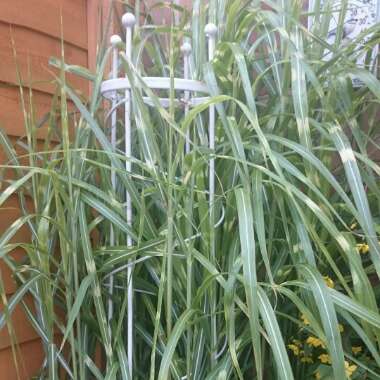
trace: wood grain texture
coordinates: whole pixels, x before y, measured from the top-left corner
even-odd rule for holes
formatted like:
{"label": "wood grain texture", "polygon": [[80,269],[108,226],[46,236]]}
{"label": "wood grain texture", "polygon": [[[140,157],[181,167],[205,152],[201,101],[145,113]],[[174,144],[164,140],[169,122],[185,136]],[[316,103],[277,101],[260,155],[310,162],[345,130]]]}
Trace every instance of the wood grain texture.
{"label": "wood grain texture", "polygon": [[[22,104],[20,94],[20,90],[18,86],[8,84],[0,82],[0,127],[6,132],[8,136],[24,136],[26,132],[24,124],[24,118],[22,110]],[[37,90],[33,90],[32,97],[33,108],[38,122],[43,120],[45,115],[50,111],[51,103],[51,96],[43,92]],[[25,98],[25,102],[28,109],[29,109],[29,88],[24,88],[23,90]],[[37,133],[38,138],[42,139],[46,137],[46,128],[41,128]]]}
{"label": "wood grain texture", "polygon": [[[87,14],[88,56],[88,67],[93,73],[96,69],[96,58],[99,47],[103,41],[108,42],[110,36],[115,33],[122,33],[120,26],[120,22],[123,11],[123,7],[121,2],[114,0],[87,0]],[[91,93],[91,83],[89,90]]]}
{"label": "wood grain texture", "polygon": [[[24,343],[38,339],[38,335],[31,325],[23,309],[22,305],[18,305],[12,314],[12,322],[10,326],[10,332],[8,328],[0,329],[0,350],[4,349],[11,346],[12,342],[11,336],[14,334],[16,341],[12,343],[20,345]],[[34,310],[34,306],[33,301],[30,297],[25,297],[24,300],[26,305],[32,310]],[[0,312],[4,309],[4,305],[0,302]]]}
{"label": "wood grain texture", "polygon": [[[5,291],[7,297],[10,297],[17,289],[17,284],[10,268],[2,261],[0,261],[0,271],[3,282],[3,284]],[[16,261],[20,262],[24,259],[25,255],[25,251],[21,249],[17,249],[13,251],[11,255]],[[0,331],[0,347],[1,345],[1,329]]]}
{"label": "wood grain texture", "polygon": [[12,2],[0,1],[0,20],[17,26],[22,26],[32,30],[41,32],[60,40],[62,35],[61,24],[61,14],[62,16],[63,35],[65,41],[81,48],[87,51],[87,19],[86,15],[87,9],[87,0],[13,0]]}
{"label": "wood grain texture", "polygon": [[16,362],[18,363],[19,377],[17,376],[17,372],[11,349],[7,348],[0,350],[0,378],[6,380],[29,380],[32,376],[32,374],[37,374],[44,357],[44,353],[40,339],[36,339],[31,341],[23,343],[17,348],[16,357]]}
{"label": "wood grain texture", "polygon": [[[12,84],[19,84],[19,79],[25,85],[44,92],[53,93],[56,86],[52,83],[54,76],[58,74],[58,70],[53,68],[48,64],[49,60],[52,56],[61,57],[61,42],[59,39],[22,27],[12,25],[4,22],[0,22],[0,81]],[[72,45],[66,43],[64,46],[65,62],[69,64],[87,66],[87,51]],[[68,82],[75,88],[86,94],[88,86],[86,81],[73,75],[67,75]],[[17,75],[17,67],[20,74],[20,79]]]}
{"label": "wood grain texture", "polygon": [[[15,196],[11,196],[0,209],[0,231],[4,231],[17,219],[22,215],[21,211],[19,207],[18,198]],[[26,242],[30,241],[30,233],[29,229],[25,226],[24,226],[19,229],[9,242],[11,243],[16,242]],[[31,200],[29,200],[29,204],[31,207]],[[32,207],[29,208],[32,209]]]}
{"label": "wood grain texture", "polygon": [[[91,27],[96,31],[98,27],[94,11],[89,10],[90,0],[14,0],[10,2],[0,1],[0,126],[8,135],[18,154],[25,155],[27,152],[17,144],[17,140],[25,136],[24,118],[19,90],[20,81],[17,75],[16,66],[19,70],[27,107],[29,86],[33,89],[33,105],[37,121],[41,121],[50,109],[52,96],[56,89],[53,80],[58,71],[48,65],[49,57],[61,57],[62,35],[66,63],[88,67],[89,57],[94,61],[96,50],[88,45],[88,14],[92,17]],[[11,317],[17,343],[16,352],[12,351],[10,335],[6,328],[0,331],[0,379],[14,380],[18,379],[25,380],[37,375],[44,357],[41,341],[27,320],[22,308],[18,306]],[[17,197],[13,195],[0,209],[0,234],[6,229],[21,215]],[[0,271],[8,300],[18,288],[10,270],[0,260]],[[88,94],[89,86],[87,81],[68,74],[66,79],[75,89],[84,94]],[[30,241],[30,233],[27,228],[23,228],[13,237],[12,241]],[[11,253],[12,257],[18,261],[24,259],[24,252],[19,249]],[[46,128],[41,128],[37,135],[41,145],[46,135]],[[4,151],[0,148],[0,164],[7,162]],[[12,177],[12,171],[7,169],[2,178],[8,180]],[[0,191],[7,187],[7,182],[0,183]],[[27,199],[29,206],[32,210],[32,199]],[[27,164],[26,155],[21,162]],[[19,374],[18,378],[15,362],[17,363]]]}
{"label": "wood grain texture", "polygon": [[[18,198],[16,195],[12,195],[0,209],[0,231],[4,231],[16,220],[22,215],[19,207]],[[16,285],[11,272],[7,266],[3,261],[0,261],[0,272],[6,294],[11,295],[16,289]],[[14,235],[10,242],[14,243],[17,242],[26,242],[30,241],[30,231],[25,225]],[[24,251],[18,248],[9,255],[19,262],[24,258]],[[26,206],[29,210],[33,209],[31,198],[26,197]],[[1,336],[1,329],[0,331],[0,338]]]}

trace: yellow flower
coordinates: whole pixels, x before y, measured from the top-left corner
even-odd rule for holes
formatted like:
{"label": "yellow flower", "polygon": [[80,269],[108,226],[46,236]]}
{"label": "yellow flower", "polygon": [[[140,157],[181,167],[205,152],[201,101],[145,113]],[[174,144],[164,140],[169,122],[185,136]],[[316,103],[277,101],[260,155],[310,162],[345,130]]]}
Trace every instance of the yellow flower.
{"label": "yellow flower", "polygon": [[288,347],[293,353],[296,357],[297,356],[300,354],[300,350],[298,346],[294,344],[289,344]]}
{"label": "yellow flower", "polygon": [[313,363],[313,361],[311,357],[309,356],[305,356],[303,357],[299,360],[303,363]]}
{"label": "yellow flower", "polygon": [[339,324],[338,323],[338,328],[341,333],[345,330],[344,329],[343,325]]}
{"label": "yellow flower", "polygon": [[310,323],[309,321],[304,314],[301,314],[301,319],[304,325],[309,325]]}
{"label": "yellow flower", "polygon": [[369,248],[368,244],[363,244],[361,243],[356,245],[357,251],[362,254],[365,254],[369,252]]}
{"label": "yellow flower", "polygon": [[358,366],[354,364],[350,365],[349,362],[345,361],[345,371],[347,376],[350,377],[351,377],[352,373],[356,371],[357,367]]}
{"label": "yellow flower", "polygon": [[315,373],[315,378],[316,380],[320,380],[321,379],[321,375],[318,371],[316,372]]}
{"label": "yellow flower", "polygon": [[362,352],[362,347],[360,346],[352,346],[352,351],[354,355],[355,353],[355,355],[361,352]]}
{"label": "yellow flower", "polygon": [[355,223],[357,222],[353,223],[350,227],[351,230],[353,230],[357,227],[357,223]]}
{"label": "yellow flower", "polygon": [[307,338],[306,343],[310,346],[316,347],[320,347],[324,348],[325,346],[323,342],[318,338],[316,337],[311,336]]}
{"label": "yellow flower", "polygon": [[334,281],[328,276],[324,276],[323,278],[326,284],[329,288],[334,288]]}
{"label": "yellow flower", "polygon": [[320,359],[321,363],[327,364],[331,364],[331,359],[329,355],[327,354],[322,354],[317,357]]}

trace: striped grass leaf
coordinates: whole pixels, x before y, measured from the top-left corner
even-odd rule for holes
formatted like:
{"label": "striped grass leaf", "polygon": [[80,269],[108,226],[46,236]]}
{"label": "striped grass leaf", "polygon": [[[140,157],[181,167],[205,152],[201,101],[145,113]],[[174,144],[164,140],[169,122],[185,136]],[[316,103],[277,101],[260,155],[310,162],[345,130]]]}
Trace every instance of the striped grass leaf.
{"label": "striped grass leaf", "polygon": [[294,379],[293,372],[291,368],[288,356],[286,350],[283,338],[273,309],[266,294],[261,287],[258,287],[258,298],[260,314],[262,318],[271,346],[277,369],[277,376],[281,379]]}
{"label": "striped grass leaf", "polygon": [[190,323],[190,320],[197,311],[190,309],[183,313],[175,324],[167,342],[162,358],[160,368],[158,374],[158,380],[164,380],[168,379],[171,364],[171,360],[174,354],[178,341],[185,330],[188,323]]}
{"label": "striped grass leaf", "polygon": [[272,270],[270,266],[270,260],[268,254],[266,238],[265,233],[265,227],[264,208],[263,195],[264,187],[262,181],[262,176],[260,171],[255,171],[253,175],[253,183],[252,187],[254,195],[253,204],[253,208],[254,222],[258,239],[259,244],[261,253],[266,269],[268,279],[271,284],[274,284]]}
{"label": "striped grass leaf", "polygon": [[378,313],[374,312],[351,298],[333,289],[329,289],[332,299],[337,306],[350,313],[353,314],[363,320],[377,328],[380,328],[380,317]]}
{"label": "striped grass leaf", "polygon": [[[380,200],[377,179],[380,170],[371,153],[378,150],[377,110],[380,93],[377,77],[366,67],[355,68],[355,60],[363,53],[370,57],[377,44],[379,26],[374,26],[352,41],[340,42],[346,1],[338,15],[338,36],[332,44],[326,40],[334,14],[332,1],[316,2],[310,13],[297,2],[280,1],[264,7],[248,1],[230,0],[207,2],[196,0],[190,13],[176,5],[135,1],[136,16],[131,63],[121,54],[118,74],[130,78],[132,96],[133,160],[127,161],[123,150],[124,136],[123,103],[118,113],[116,148],[109,142],[111,109],[100,93],[100,85],[107,75],[112,48],[101,41],[94,73],[67,63],[63,55],[52,63],[62,71],[53,79],[57,87],[48,113],[37,120],[34,91],[19,87],[26,138],[8,138],[0,132],[0,144],[6,156],[2,170],[2,212],[17,194],[22,214],[8,223],[0,238],[0,260],[12,273],[19,288],[30,285],[18,302],[42,341],[46,355],[40,374],[81,379],[128,378],[125,342],[127,304],[125,266],[133,264],[135,319],[133,379],[145,379],[149,365],[150,379],[245,379],[262,375],[252,358],[259,349],[259,362],[264,378],[304,379],[314,377],[319,352],[310,347],[315,363],[301,363],[300,356],[288,355],[285,347],[296,337],[305,340],[309,333],[324,341],[333,359],[334,378],[345,378],[344,359],[358,366],[352,377],[376,377],[379,355],[377,344],[380,328],[375,262]],[[211,94],[203,103],[184,112],[182,91],[151,91],[142,78],[156,76],[183,77],[183,58],[179,48],[181,41],[191,42],[190,76],[206,83]],[[209,222],[208,197],[208,160],[216,159],[216,231]],[[208,61],[205,25],[212,21],[218,25],[215,60]],[[216,107],[216,152],[207,149],[208,107]],[[68,73],[88,78],[93,88],[88,98],[70,86]],[[133,227],[127,226],[124,207],[126,190],[132,197],[134,217]],[[173,25],[155,25],[154,11],[167,10]],[[349,150],[355,159],[355,166],[337,165],[336,156]],[[351,346],[360,344],[371,359],[367,362],[350,353]],[[366,244],[371,238],[370,255],[356,253],[356,244]],[[339,321],[344,324],[344,352],[336,336]],[[53,348],[57,341],[56,330],[64,337],[64,351]],[[172,99],[169,109],[163,108],[158,96]],[[329,276],[336,289],[327,289],[322,276]],[[210,257],[210,236],[215,237],[215,256]],[[184,155],[186,136],[190,136],[191,153]],[[135,245],[127,248],[126,235],[132,233]],[[12,256],[14,248],[23,253],[22,262]],[[364,84],[359,88],[351,85],[353,75]],[[126,163],[132,163],[133,175],[124,170]],[[40,131],[47,136],[44,143],[39,144]],[[25,82],[17,66],[19,84]],[[300,318],[300,313],[310,321],[306,326]],[[28,228],[32,239],[23,241]],[[311,31],[304,24],[308,17]],[[341,125],[339,132],[330,126]],[[38,274],[38,280],[28,284]]]}
{"label": "striped grass leaf", "polygon": [[258,377],[261,378],[263,365],[261,362],[259,327],[258,292],[256,269],[256,262],[255,241],[253,225],[253,217],[251,200],[249,193],[246,189],[237,189],[235,192],[239,222],[239,231],[241,248],[243,272],[245,293],[249,316],[249,320],[252,343],[255,359],[256,368]]}
{"label": "striped grass leaf", "polygon": [[370,247],[371,257],[375,266],[378,276],[380,276],[380,246],[377,239],[374,225],[367,197],[365,192],[361,175],[354,154],[346,136],[344,134],[340,126],[336,125],[330,127],[330,132],[344,166],[347,178],[359,215],[359,221],[366,235],[366,238]]}
{"label": "striped grass leaf", "polygon": [[14,293],[5,306],[4,309],[0,315],[0,329],[4,327],[8,321],[12,313],[17,305],[21,302],[24,297],[26,293],[28,293],[31,286],[41,278],[41,274],[36,274],[27,281]]}
{"label": "striped grass leaf", "polygon": [[308,105],[306,81],[306,76],[301,62],[303,53],[302,38],[297,26],[296,26],[294,31],[291,35],[291,40],[294,45],[294,50],[291,55],[292,92],[296,123],[297,121],[298,132],[302,145],[309,150],[311,150],[312,143],[309,123],[308,118]]}
{"label": "striped grass leaf", "polygon": [[62,351],[63,347],[65,344],[67,338],[70,333],[75,321],[78,317],[78,315],[83,302],[89,287],[91,286],[94,279],[93,274],[89,274],[82,280],[76,296],[74,304],[73,304],[69,314],[67,317],[67,322],[64,334],[61,343],[60,351]]}
{"label": "striped grass leaf", "polygon": [[131,378],[129,374],[128,363],[127,356],[123,344],[119,341],[116,348],[119,362],[120,371],[122,380],[130,380]]}
{"label": "striped grass leaf", "polygon": [[241,266],[240,259],[233,267],[226,284],[224,296],[224,310],[226,322],[226,327],[228,331],[228,345],[231,355],[231,359],[237,373],[239,380],[243,380],[243,374],[239,363],[237,351],[238,345],[236,341],[236,314],[234,308],[234,299],[236,290],[236,286],[237,274],[239,273]]}
{"label": "striped grass leaf", "polygon": [[92,276],[93,282],[92,284],[93,296],[99,327],[108,361],[112,363],[112,353],[113,353],[109,328],[108,328],[106,316],[102,299],[101,290],[100,286],[99,281],[96,275],[96,265],[93,256],[90,242],[87,227],[86,217],[84,204],[80,202],[80,212],[79,217],[80,225],[80,229],[82,237],[82,246],[88,274]]}
{"label": "striped grass leaf", "polygon": [[111,366],[107,369],[107,374],[106,372],[105,380],[116,380],[117,378],[118,367],[118,363],[117,362],[113,362]]}
{"label": "striped grass leaf", "polygon": [[321,275],[316,269],[306,265],[301,265],[300,269],[308,282],[316,303],[326,336],[326,345],[330,353],[334,375],[336,378],[345,379],[346,375],[344,364],[344,356],[341,337],[339,331],[337,318],[333,300]]}

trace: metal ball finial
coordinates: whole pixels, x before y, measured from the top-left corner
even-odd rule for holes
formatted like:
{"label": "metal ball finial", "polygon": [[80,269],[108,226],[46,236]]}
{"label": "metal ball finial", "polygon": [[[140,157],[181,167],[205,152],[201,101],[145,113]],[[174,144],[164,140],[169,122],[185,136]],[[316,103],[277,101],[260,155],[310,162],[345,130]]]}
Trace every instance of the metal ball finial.
{"label": "metal ball finial", "polygon": [[181,47],[181,52],[186,56],[190,55],[190,54],[192,50],[191,44],[187,42],[184,42]]}
{"label": "metal ball finial", "polygon": [[121,37],[120,36],[115,34],[110,37],[110,42],[113,47],[117,47],[122,41]]}
{"label": "metal ball finial", "polygon": [[205,33],[207,37],[215,37],[217,33],[218,30],[216,25],[212,23],[210,23],[205,26]]}
{"label": "metal ball finial", "polygon": [[129,13],[125,13],[122,17],[122,23],[125,28],[132,27],[135,25],[136,21],[136,17],[132,13],[128,12]]}

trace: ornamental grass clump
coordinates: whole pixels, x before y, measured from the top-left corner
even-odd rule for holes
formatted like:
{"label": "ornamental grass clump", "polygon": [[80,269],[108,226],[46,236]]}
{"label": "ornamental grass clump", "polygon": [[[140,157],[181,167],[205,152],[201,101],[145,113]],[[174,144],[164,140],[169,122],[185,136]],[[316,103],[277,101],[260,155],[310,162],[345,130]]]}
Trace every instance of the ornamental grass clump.
{"label": "ornamental grass clump", "polygon": [[[1,233],[0,258],[10,269],[20,288],[8,300],[0,283],[0,292],[5,308],[0,317],[0,328],[11,328],[11,316],[19,304],[44,344],[45,358],[38,376],[48,379],[258,379],[377,379],[380,375],[380,317],[378,307],[380,266],[379,223],[378,107],[380,99],[380,84],[370,62],[379,41],[378,24],[351,41],[341,41],[346,0],[336,14],[328,0],[308,13],[300,1],[260,2],[233,0],[203,2],[195,0],[190,11],[162,2],[174,14],[171,26],[152,26],[149,9],[145,15],[145,22],[135,27],[131,62],[121,54],[119,72],[132,78],[132,173],[126,172],[123,117],[118,118],[115,150],[110,143],[109,106],[100,93],[100,82],[107,77],[111,46],[100,49],[95,73],[54,60],[61,73],[55,80],[58,90],[43,128],[47,129],[45,145],[37,144],[36,130],[41,123],[25,110],[26,143],[18,143],[24,151],[19,157],[3,132],[0,139],[8,160],[1,168],[14,176],[3,177],[0,206],[13,194],[18,194],[22,216]],[[174,100],[174,89],[163,95],[142,89],[141,76],[183,77],[180,47],[184,40],[192,44],[191,77],[205,82],[212,96],[186,113]],[[126,347],[127,277],[127,267],[133,264],[133,375],[129,372]],[[79,96],[65,79],[66,72],[82,75],[92,82],[93,90],[89,100]],[[215,58],[208,62],[204,30],[209,21],[218,26]],[[216,106],[216,149],[208,148],[208,107]],[[211,213],[208,201],[208,164],[213,157],[216,171],[215,196]],[[134,216],[132,227],[126,222],[125,191],[131,195]],[[332,17],[339,19],[335,41],[327,42],[328,26]],[[14,242],[11,238],[24,226],[30,230],[30,241]],[[163,109],[156,96],[169,96],[170,109]],[[16,261],[10,253],[17,247],[24,252],[24,260]],[[184,154],[187,131],[191,142],[190,153]],[[366,55],[366,66],[357,66],[357,57]],[[26,197],[32,197],[33,209],[24,208]],[[126,234],[132,236],[133,246],[129,247]],[[153,107],[142,100],[148,96]],[[32,297],[33,307],[24,299]],[[305,25],[308,16],[311,28]]]}

